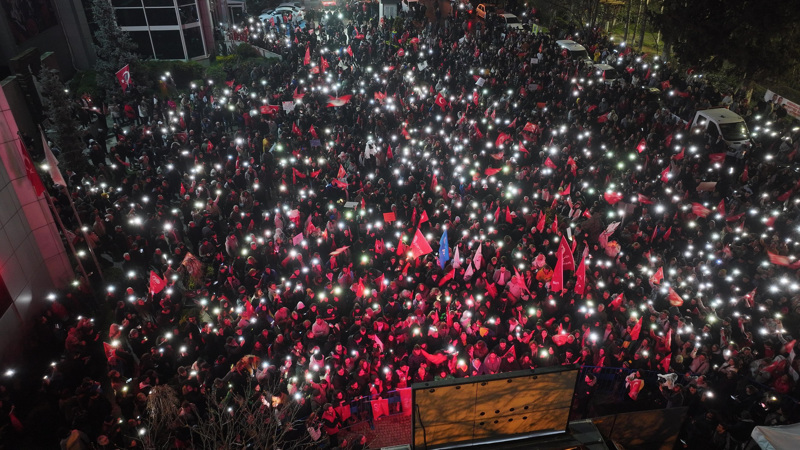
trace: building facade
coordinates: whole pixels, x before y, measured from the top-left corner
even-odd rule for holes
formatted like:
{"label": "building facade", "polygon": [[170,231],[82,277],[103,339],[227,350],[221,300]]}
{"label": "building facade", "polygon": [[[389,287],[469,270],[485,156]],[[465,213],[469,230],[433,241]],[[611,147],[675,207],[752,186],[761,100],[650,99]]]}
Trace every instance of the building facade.
{"label": "building facade", "polygon": [[138,51],[144,59],[177,60],[197,60],[209,58],[214,51],[213,34],[213,23],[208,0],[110,0],[119,24],[121,28],[129,33],[132,39],[138,46]]}

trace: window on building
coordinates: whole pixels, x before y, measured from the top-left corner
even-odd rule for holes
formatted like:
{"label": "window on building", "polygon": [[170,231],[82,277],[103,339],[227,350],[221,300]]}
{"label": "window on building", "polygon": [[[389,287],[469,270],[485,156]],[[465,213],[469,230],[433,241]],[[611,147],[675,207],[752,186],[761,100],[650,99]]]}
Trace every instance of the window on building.
{"label": "window on building", "polygon": [[142,8],[142,4],[141,0],[111,0],[112,7],[119,8]]}
{"label": "window on building", "polygon": [[146,10],[148,23],[151,27],[156,26],[178,25],[175,8],[147,8]]}
{"label": "window on building", "polygon": [[199,22],[199,17],[196,5],[187,5],[180,7],[179,12],[182,25],[194,24]]}
{"label": "window on building", "polygon": [[186,59],[184,52],[180,31],[177,30],[171,31],[152,31],[151,33],[153,41],[155,44],[155,54],[157,59]]}
{"label": "window on building", "polygon": [[186,45],[187,53],[188,58],[194,58],[202,56],[205,56],[204,44],[203,43],[201,31],[199,27],[195,27],[184,30],[184,37]]}
{"label": "window on building", "polygon": [[147,31],[128,31],[129,34],[133,41],[137,46],[137,52],[141,57],[150,59],[154,58],[154,54],[149,34]]}
{"label": "window on building", "polygon": [[115,11],[118,25],[122,27],[128,27],[147,26],[147,24],[143,8],[133,9],[135,8],[117,8]]}
{"label": "window on building", "polygon": [[147,7],[152,7],[150,6],[158,7],[162,7],[166,6],[173,7],[175,4],[174,0],[142,0],[146,8]]}

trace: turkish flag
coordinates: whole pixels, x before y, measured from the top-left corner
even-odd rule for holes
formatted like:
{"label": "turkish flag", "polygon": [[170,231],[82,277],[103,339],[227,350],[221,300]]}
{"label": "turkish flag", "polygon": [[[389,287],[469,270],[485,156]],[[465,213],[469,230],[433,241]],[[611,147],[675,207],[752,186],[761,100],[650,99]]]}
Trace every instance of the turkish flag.
{"label": "turkish flag", "polygon": [[665,372],[669,372],[669,370],[671,362],[671,353],[668,353],[662,360],[660,364],[662,368],[663,368]]}
{"label": "turkish flag", "polygon": [[725,207],[724,197],[723,199],[721,199],[717,207],[717,211],[720,215],[725,216],[726,212]]}
{"label": "turkish flag", "polygon": [[123,66],[123,68],[116,72],[116,76],[121,87],[123,91],[127,91],[130,84],[132,83],[129,65]]}
{"label": "turkish flag", "polygon": [[536,226],[537,232],[542,233],[544,229],[545,225],[546,216],[540,211],[539,215],[540,214],[538,222]]}
{"label": "turkish flag", "polygon": [[427,240],[422,234],[418,228],[413,239],[410,247],[411,257],[415,259],[419,257],[427,254],[432,252],[432,249]]}
{"label": "turkish flag", "polygon": [[496,140],[495,145],[496,147],[500,147],[504,142],[511,139],[511,135],[507,134],[508,133],[500,132]]}
{"label": "turkish flag", "polygon": [[618,296],[613,299],[609,305],[609,307],[615,310],[620,308],[621,305],[623,301],[624,295],[623,293],[619,293]]}
{"label": "turkish flag", "polygon": [[677,154],[672,157],[673,160],[679,161],[683,159],[685,154],[685,147],[681,147],[681,151]]}
{"label": "turkish flag", "polygon": [[644,204],[653,204],[653,201],[648,197],[642,194],[638,194],[638,202]]}
{"label": "turkish flag", "polygon": [[646,141],[643,137],[638,144],[637,147],[638,154],[639,153],[641,153],[645,151],[646,149]]}
{"label": "turkish flag", "polygon": [[663,279],[664,278],[663,271],[663,267],[659,267],[659,269],[651,276],[649,280],[651,284],[655,285],[659,285]]}
{"label": "turkish flag", "polygon": [[329,101],[328,99],[327,107],[339,107],[344,105],[348,103],[353,95],[343,95],[345,96],[337,97],[329,96]]}
{"label": "turkish flag", "polygon": [[167,284],[166,280],[161,278],[157,273],[151,270],[149,279],[150,287],[150,292],[154,295],[159,293],[165,288]]}
{"label": "turkish flag", "polygon": [[584,257],[578,267],[576,274],[576,281],[574,289],[575,293],[581,296],[585,294],[586,286],[586,272],[585,257]]}
{"label": "turkish flag", "polygon": [[262,105],[260,109],[261,114],[265,115],[269,115],[276,114],[279,110],[279,106],[277,105]]}
{"label": "turkish flag", "polygon": [[484,172],[486,176],[491,176],[501,171],[501,169],[499,168],[486,168]]}
{"label": "turkish flag", "polygon": [[786,267],[790,266],[790,259],[786,256],[780,255],[767,251],[770,263],[782,266],[786,266]]}
{"label": "turkish flag", "polygon": [[347,50],[346,48],[347,54],[351,57],[353,57],[354,54],[351,48],[352,47],[348,45]]}
{"label": "turkish flag", "polygon": [[661,178],[662,182],[666,183],[669,181],[670,167],[668,166],[663,170],[661,174]]}
{"label": "turkish flag", "polygon": [[563,281],[563,268],[564,270],[563,261],[563,249],[560,247],[558,251],[558,258],[553,274],[550,284],[549,290],[553,292],[559,292],[564,288]]}
{"label": "turkish flag", "polygon": [[722,152],[723,153],[718,153],[710,154],[709,157],[711,163],[724,163],[726,157],[726,153]]}
{"label": "turkish flag", "polygon": [[692,211],[696,216],[704,218],[708,216],[711,212],[712,211],[701,204],[696,202],[695,202],[693,203],[692,204]]}
{"label": "turkish flag", "polygon": [[552,169],[557,169],[557,167],[553,161],[548,157],[547,157],[544,163],[545,166]]}
{"label": "turkish flag", "polygon": [[39,197],[45,191],[45,187],[30,158],[22,142],[23,141],[18,141],[20,146],[21,156],[25,167],[26,175],[33,187],[36,197]]}
{"label": "turkish flag", "polygon": [[631,339],[634,341],[638,340],[641,330],[643,318],[642,316],[633,328],[630,333]]}
{"label": "turkish flag", "polygon": [[479,103],[479,94],[477,90],[476,90],[474,91],[473,92],[473,103],[477,106]]}
{"label": "turkish flag", "polygon": [[304,93],[299,93],[298,90],[299,88],[296,87],[293,94],[293,99],[298,100],[298,99],[302,99],[305,95]]}
{"label": "turkish flag", "polygon": [[302,133],[297,124],[293,122],[292,125],[292,134],[294,134],[298,136],[302,136]]}
{"label": "turkish flag", "polygon": [[622,200],[623,196],[621,193],[613,192],[606,192],[603,197],[609,204],[613,205]]}
{"label": "turkish flag", "polygon": [[436,105],[440,106],[440,107],[443,111],[447,105],[447,101],[441,93],[440,93],[436,95],[435,101]]}
{"label": "turkish flag", "polygon": [[374,94],[374,99],[379,101],[382,105],[387,96],[386,93],[377,91]]}
{"label": "turkish flag", "polygon": [[311,61],[310,48],[311,47],[307,47],[306,50],[303,62],[305,66],[306,65],[309,65]]}
{"label": "turkish flag", "polygon": [[344,178],[348,175],[347,174],[345,170],[341,164],[337,174],[337,178]]}
{"label": "turkish flag", "polygon": [[314,139],[319,139],[318,135],[313,125],[311,125],[309,131],[309,132]]}
{"label": "turkish flag", "polygon": [[668,299],[669,303],[673,306],[678,307],[682,306],[684,302],[680,295],[675,292],[673,288],[669,287]]}
{"label": "turkish flag", "polygon": [[482,133],[478,127],[477,122],[473,124],[475,132],[478,137],[478,139],[482,139],[483,138],[483,134]]}

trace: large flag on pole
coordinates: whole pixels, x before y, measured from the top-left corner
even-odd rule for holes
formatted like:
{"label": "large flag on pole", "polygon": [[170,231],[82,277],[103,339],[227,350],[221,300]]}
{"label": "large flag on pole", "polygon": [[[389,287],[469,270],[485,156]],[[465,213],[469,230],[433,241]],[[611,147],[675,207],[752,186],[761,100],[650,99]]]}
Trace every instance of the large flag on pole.
{"label": "large flag on pole", "polygon": [[54,183],[58,185],[67,186],[67,184],[60,171],[58,167],[58,161],[52,152],[46,138],[41,130],[40,130],[45,156],[47,162],[49,175],[50,175]]}
{"label": "large flag on pole", "polygon": [[417,258],[432,252],[432,249],[423,235],[418,228],[412,242],[410,248],[412,258]]}
{"label": "large flag on pole", "polygon": [[576,275],[577,277],[574,289],[575,293],[581,296],[585,294],[586,282],[586,276],[585,255],[577,270]]}
{"label": "large flag on pole", "polygon": [[552,278],[550,282],[550,291],[555,292],[560,292],[563,288],[564,284],[563,283],[563,248],[559,246],[558,253],[558,258],[553,274]]}
{"label": "large flag on pole", "polygon": [[567,244],[567,240],[562,237],[561,241],[559,246],[562,251],[561,252],[564,258],[563,266],[564,270],[570,270],[575,271],[575,262],[574,257],[570,248]]}
{"label": "large flag on pole", "polygon": [[150,289],[151,293],[154,295],[159,293],[165,288],[167,284],[166,280],[161,278],[157,273],[151,270],[149,279]]}
{"label": "large flag on pole", "polygon": [[45,187],[39,175],[36,171],[34,166],[22,141],[20,139],[19,144],[21,157],[23,161],[27,177],[31,183],[35,193],[36,197],[40,197],[45,190]]}
{"label": "large flag on pole", "polygon": [[448,239],[447,230],[445,229],[440,240],[439,255],[439,265],[443,270],[448,260],[450,260],[449,253]]}

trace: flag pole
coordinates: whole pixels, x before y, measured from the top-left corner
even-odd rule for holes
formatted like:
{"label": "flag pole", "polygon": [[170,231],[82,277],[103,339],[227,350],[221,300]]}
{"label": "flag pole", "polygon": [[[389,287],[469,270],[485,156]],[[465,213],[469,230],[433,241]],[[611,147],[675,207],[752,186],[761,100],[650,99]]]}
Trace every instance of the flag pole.
{"label": "flag pole", "polygon": [[102,282],[105,283],[105,282],[101,267],[89,239],[88,233],[86,227],[84,227],[72,198],[66,186],[62,186],[63,191],[67,197],[69,201],[71,208],[86,242],[88,250],[97,269],[99,275]]}
{"label": "flag pole", "polygon": [[[72,198],[66,186],[61,186],[65,195],[67,196],[70,206],[77,221],[82,234],[87,245],[88,250],[96,267],[102,283],[106,283],[105,282],[101,267],[97,259],[96,255],[92,246],[87,232],[83,225]],[[39,126],[40,131],[44,137],[45,136],[42,128]]]}
{"label": "flag pole", "polygon": [[67,231],[56,209],[51,196],[46,189],[44,193],[49,206],[50,206],[53,216],[59,227],[75,259],[87,285],[90,285],[89,277],[80,259],[77,254],[74,246],[66,231]]}

